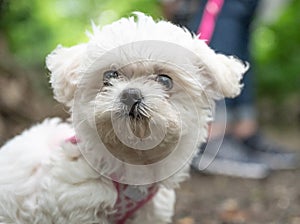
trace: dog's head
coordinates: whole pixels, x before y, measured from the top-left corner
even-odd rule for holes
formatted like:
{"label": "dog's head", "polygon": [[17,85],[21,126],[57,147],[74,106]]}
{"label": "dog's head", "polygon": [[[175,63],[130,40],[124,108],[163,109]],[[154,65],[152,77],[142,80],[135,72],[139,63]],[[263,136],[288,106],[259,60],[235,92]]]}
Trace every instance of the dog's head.
{"label": "dog's head", "polygon": [[[75,125],[87,123],[82,129],[87,130],[90,125],[92,130],[96,131],[101,140],[101,144],[118,160],[135,165],[144,165],[155,164],[180,151],[184,148],[190,147],[189,151],[193,150],[206,136],[205,126],[211,116],[212,100],[227,97],[233,97],[240,93],[241,86],[240,81],[243,73],[247,70],[246,66],[235,58],[216,53],[196,36],[191,34],[186,30],[165,21],[156,22],[150,17],[138,12],[135,18],[122,19],[101,29],[94,27],[89,42],[68,48],[59,47],[47,57],[47,66],[51,73],[51,83],[57,100],[70,107],[73,112],[77,111]],[[188,157],[185,153],[176,156]]]}

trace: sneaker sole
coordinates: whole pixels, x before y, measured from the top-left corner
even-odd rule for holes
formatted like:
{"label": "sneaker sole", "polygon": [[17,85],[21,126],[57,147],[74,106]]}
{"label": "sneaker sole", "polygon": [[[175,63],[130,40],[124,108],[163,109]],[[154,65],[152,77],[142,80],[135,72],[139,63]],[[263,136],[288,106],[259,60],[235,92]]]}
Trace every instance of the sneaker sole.
{"label": "sneaker sole", "polygon": [[229,160],[214,158],[213,160],[211,157],[203,156],[201,158],[197,157],[193,160],[191,165],[195,170],[206,173],[213,174],[224,175],[228,176],[245,178],[254,179],[263,179],[267,177],[270,173],[270,171],[267,166],[263,164],[253,163],[245,163],[233,160]]}

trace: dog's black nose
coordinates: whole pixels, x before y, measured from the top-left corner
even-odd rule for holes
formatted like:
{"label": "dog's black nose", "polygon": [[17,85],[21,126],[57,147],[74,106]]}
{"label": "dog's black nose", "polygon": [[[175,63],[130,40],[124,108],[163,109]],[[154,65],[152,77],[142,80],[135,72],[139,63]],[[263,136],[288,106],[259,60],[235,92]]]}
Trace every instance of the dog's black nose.
{"label": "dog's black nose", "polygon": [[131,108],[131,107],[140,102],[141,102],[142,98],[142,94],[140,89],[136,88],[127,88],[122,91],[120,97],[120,101]]}

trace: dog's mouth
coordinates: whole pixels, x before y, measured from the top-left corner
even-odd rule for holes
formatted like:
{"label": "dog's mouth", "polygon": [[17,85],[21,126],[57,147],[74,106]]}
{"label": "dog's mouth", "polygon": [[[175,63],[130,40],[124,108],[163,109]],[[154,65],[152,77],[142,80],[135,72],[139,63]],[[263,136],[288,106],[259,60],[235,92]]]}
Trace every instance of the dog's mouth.
{"label": "dog's mouth", "polygon": [[129,106],[129,112],[128,114],[130,118],[135,119],[141,119],[143,115],[142,114],[140,111],[141,111],[141,108],[143,108],[142,101],[140,98],[139,100],[135,101],[137,102],[134,102],[132,106]]}
{"label": "dog's mouth", "polygon": [[139,106],[141,102],[141,100],[139,100],[133,104],[129,112],[129,116],[132,118],[138,118],[139,114]]}
{"label": "dog's mouth", "polygon": [[149,111],[149,107],[147,110],[147,107],[144,101],[144,98],[142,94],[140,89],[136,88],[127,88],[122,91],[120,95],[120,100],[123,106],[123,116],[128,117],[129,119],[129,127],[134,135],[139,138],[145,138],[152,134],[149,126],[150,116]]}
{"label": "dog's mouth", "polygon": [[147,110],[147,107],[145,103],[144,104],[144,99],[140,89],[134,88],[129,88],[123,90],[120,95],[120,100],[121,102],[124,106],[124,114],[132,119],[139,119],[137,120],[144,119],[149,119],[150,116]]}

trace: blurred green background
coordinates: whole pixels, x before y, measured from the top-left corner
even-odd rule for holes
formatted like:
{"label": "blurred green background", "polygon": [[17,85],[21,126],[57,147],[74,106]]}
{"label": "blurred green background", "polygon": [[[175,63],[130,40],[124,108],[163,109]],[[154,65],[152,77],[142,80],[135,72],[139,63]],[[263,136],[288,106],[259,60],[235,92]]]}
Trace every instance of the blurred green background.
{"label": "blurred green background", "polygon": [[[159,0],[129,0],[125,1],[113,0],[25,0],[0,0],[0,85],[0,89],[9,88],[1,78],[22,80],[29,85],[23,93],[34,92],[25,98],[28,103],[34,100],[33,96],[39,94],[47,98],[51,98],[51,92],[46,75],[44,64],[45,57],[59,44],[70,46],[87,40],[85,32],[91,29],[91,20],[102,26],[124,16],[128,16],[133,11],[142,11],[158,18],[163,18]],[[300,0],[291,0],[280,11],[275,20],[268,22],[258,19],[252,33],[253,37],[252,51],[255,63],[257,86],[257,102],[261,112],[260,118],[265,121],[300,125],[300,34],[299,30],[300,24]],[[1,116],[2,120],[9,116],[10,110],[20,110],[17,108],[8,110],[0,116],[0,132],[1,130]],[[17,86],[11,95],[20,94],[17,90],[21,88]],[[0,107],[7,107],[0,99]],[[28,83],[23,80],[28,79]]]}
{"label": "blurred green background", "polygon": [[162,16],[158,2],[154,0],[131,0],[127,1],[109,0],[42,0],[44,1],[36,0],[4,0],[3,2],[0,25],[9,43],[10,50],[14,53],[21,63],[27,66],[42,66],[45,56],[59,44],[70,46],[78,43],[87,41],[85,31],[91,30],[91,23],[92,21],[101,26],[112,22],[123,16],[128,16],[131,12],[139,10],[157,17]]}
{"label": "blurred green background", "polygon": [[[87,0],[83,1],[79,0],[10,0],[2,0],[1,24],[0,24],[1,30],[7,39],[10,49],[22,65],[32,67],[38,67],[43,66],[44,59],[47,54],[60,43],[67,46],[73,45],[80,42],[87,41],[87,39],[84,31],[90,29],[90,25],[92,20],[97,24],[104,25],[124,16],[130,15],[130,12],[138,10],[145,12],[157,18],[162,18],[158,0],[130,0],[126,1],[110,0]],[[299,30],[300,26],[300,1],[293,0],[282,11],[277,20],[270,24],[263,24],[258,22],[257,28],[253,31],[253,54],[256,61],[259,87],[258,92],[259,96],[265,96],[280,99],[287,97],[289,94],[300,93],[300,34]]]}

